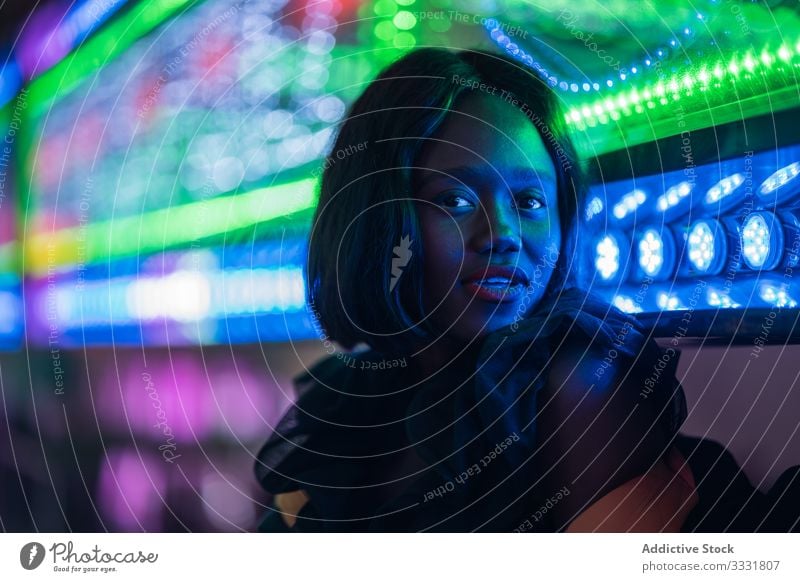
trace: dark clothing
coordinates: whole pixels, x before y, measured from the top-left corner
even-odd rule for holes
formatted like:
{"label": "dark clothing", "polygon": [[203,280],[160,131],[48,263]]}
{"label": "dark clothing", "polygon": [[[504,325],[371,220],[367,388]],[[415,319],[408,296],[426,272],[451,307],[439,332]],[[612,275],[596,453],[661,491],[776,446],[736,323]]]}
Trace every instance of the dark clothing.
{"label": "dark clothing", "polygon": [[753,486],[729,452],[720,444],[711,440],[679,435],[675,443],[686,459],[692,471],[696,483],[699,501],[682,527],[683,532],[800,532],[800,465],[785,470],[766,495]]}
{"label": "dark clothing", "polygon": [[[687,412],[683,390],[675,377],[677,355],[659,347],[635,319],[579,290],[569,289],[556,298],[542,301],[526,319],[491,333],[434,376],[415,386],[409,370],[373,351],[328,357],[294,380],[298,397],[260,452],[255,473],[265,489],[274,495],[303,488],[311,499],[300,512],[292,531],[513,531],[554,493],[542,491],[539,467],[535,467],[537,396],[545,381],[550,358],[568,338],[603,347],[611,366],[625,366],[638,381],[628,383],[643,391],[630,394],[631,402],[646,398],[654,419],[687,457],[698,484],[700,503],[688,520],[689,531],[721,531],[733,508],[709,507],[731,479],[716,484],[718,474],[731,475],[730,457],[719,467],[711,468],[711,444],[704,440],[703,454],[691,454],[692,440],[677,436]],[[260,531],[287,530],[278,512],[268,509]],[[724,498],[739,502],[750,484],[741,476]],[[556,531],[546,517],[536,522],[537,531]],[[751,495],[753,511],[763,511],[762,497]],[[735,525],[747,529],[754,520],[738,515]],[[709,478],[703,481],[694,468],[707,471]]]}

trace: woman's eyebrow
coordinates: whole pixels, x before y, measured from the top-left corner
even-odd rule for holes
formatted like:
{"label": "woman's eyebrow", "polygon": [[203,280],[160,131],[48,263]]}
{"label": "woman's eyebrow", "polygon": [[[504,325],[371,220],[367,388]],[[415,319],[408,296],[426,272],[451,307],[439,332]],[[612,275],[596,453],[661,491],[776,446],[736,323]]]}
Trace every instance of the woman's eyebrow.
{"label": "woman's eyebrow", "polygon": [[556,179],[551,170],[542,168],[538,169],[527,167],[515,167],[507,171],[512,176],[506,179],[510,182],[520,183],[533,182],[555,182]]}
{"label": "woman's eyebrow", "polygon": [[440,170],[422,170],[418,184],[422,187],[433,181],[440,179],[453,179],[466,183],[474,183],[500,179],[512,184],[540,182],[555,182],[555,177],[550,169],[536,169],[529,167],[500,168],[491,166],[464,165]]}

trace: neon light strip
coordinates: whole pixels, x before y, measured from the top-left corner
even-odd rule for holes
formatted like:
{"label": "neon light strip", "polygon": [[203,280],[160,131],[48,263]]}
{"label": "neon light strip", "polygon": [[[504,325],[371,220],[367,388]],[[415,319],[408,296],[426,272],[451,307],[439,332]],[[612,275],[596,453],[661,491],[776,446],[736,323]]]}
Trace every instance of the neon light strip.
{"label": "neon light strip", "polygon": [[[633,114],[656,114],[660,108],[686,97],[697,97],[699,105],[707,107],[712,102],[740,101],[745,97],[765,94],[778,87],[797,84],[798,78],[794,70],[800,68],[800,41],[794,50],[783,44],[777,51],[771,51],[766,48],[757,56],[749,51],[743,58],[735,57],[726,62],[720,60],[704,62],[701,66],[687,68],[684,72],[599,99],[590,100],[569,109],[565,115],[566,122],[581,130],[597,124],[607,124]],[[675,111],[671,107],[666,113],[674,117]]]}
{"label": "neon light strip", "polygon": [[65,329],[80,329],[84,327],[122,325],[138,322],[151,323],[167,320],[182,323],[187,323],[238,316],[302,312],[305,306],[305,288],[302,268],[298,266],[276,268],[232,269],[212,272],[192,270],[180,270],[163,277],[128,277],[87,282],[79,287],[71,281],[55,284],[55,301],[50,305],[43,301],[39,302],[42,312],[38,313],[40,320],[54,322]]}
{"label": "neon light strip", "polygon": [[200,3],[197,0],[142,0],[129,11],[103,29],[55,66],[30,84],[30,100],[39,112],[45,111],[52,103],[72,91],[87,77],[124,51],[134,42],[148,33],[180,9],[188,5]]}
{"label": "neon light strip", "polygon": [[797,106],[798,86],[800,82],[800,42],[793,47],[784,45],[775,50],[766,48],[757,55],[751,52],[727,60],[708,60],[697,66],[688,68],[682,73],[644,83],[603,98],[591,98],[568,109],[565,114],[566,121],[573,134],[580,154],[589,157],[680,134],[791,108]]}
{"label": "neon light strip", "polygon": [[212,236],[248,227],[293,213],[312,208],[316,204],[317,178],[309,178],[300,181],[258,189],[242,194],[188,204],[115,220],[35,235],[27,239],[24,244],[23,268],[27,273],[44,274],[51,268],[67,265],[80,265],[118,256],[145,254],[191,243]]}

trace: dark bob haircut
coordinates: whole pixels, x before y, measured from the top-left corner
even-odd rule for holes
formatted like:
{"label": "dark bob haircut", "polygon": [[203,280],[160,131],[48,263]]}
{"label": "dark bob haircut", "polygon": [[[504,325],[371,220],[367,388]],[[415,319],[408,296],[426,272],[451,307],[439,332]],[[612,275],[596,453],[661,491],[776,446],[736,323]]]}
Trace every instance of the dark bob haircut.
{"label": "dark bob haircut", "polygon": [[[536,128],[556,167],[562,243],[555,271],[545,291],[545,299],[564,288],[577,287],[576,216],[583,193],[583,182],[571,141],[566,134],[562,113],[551,88],[533,72],[507,56],[473,50],[452,51],[438,48],[422,48],[410,52],[383,70],[352,105],[338,132],[331,153],[324,164],[319,199],[309,239],[307,270],[307,301],[329,338],[350,349],[362,342],[385,354],[406,354],[432,336],[423,309],[422,281],[424,256],[415,208],[412,171],[421,149],[452,110],[459,97],[474,92],[479,83],[510,92],[527,108],[527,115]],[[402,277],[392,277],[393,262],[402,266]]]}

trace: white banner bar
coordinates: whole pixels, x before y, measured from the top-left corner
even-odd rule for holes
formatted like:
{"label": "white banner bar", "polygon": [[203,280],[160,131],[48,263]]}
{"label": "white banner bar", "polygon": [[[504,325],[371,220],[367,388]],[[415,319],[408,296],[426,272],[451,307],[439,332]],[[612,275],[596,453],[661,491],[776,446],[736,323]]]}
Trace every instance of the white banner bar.
{"label": "white banner bar", "polygon": [[413,534],[192,534],[5,534],[0,537],[0,579],[12,581],[68,580],[140,580],[223,581],[243,580],[353,582],[404,582],[454,580],[459,582],[497,580],[585,580],[598,581],[659,580],[678,581],[735,579],[772,582],[800,580],[800,535],[792,534]]}

